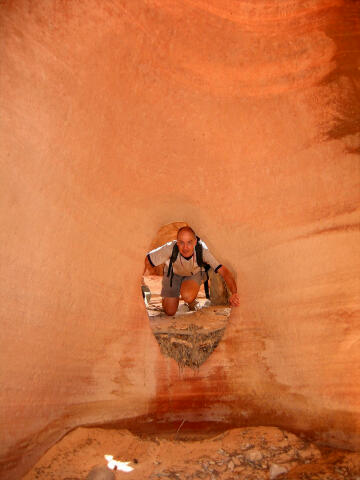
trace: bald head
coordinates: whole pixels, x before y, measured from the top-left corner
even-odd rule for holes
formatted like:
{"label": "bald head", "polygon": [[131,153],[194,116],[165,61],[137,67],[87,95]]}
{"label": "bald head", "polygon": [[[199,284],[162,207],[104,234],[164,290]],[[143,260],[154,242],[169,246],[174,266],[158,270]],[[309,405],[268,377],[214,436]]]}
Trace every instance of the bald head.
{"label": "bald head", "polygon": [[183,232],[187,232],[193,235],[194,238],[196,238],[196,235],[193,229],[189,226],[184,226],[179,229],[177,233],[177,239],[179,239],[179,234],[180,236]]}
{"label": "bald head", "polygon": [[188,257],[192,255],[197,241],[196,235],[192,228],[188,226],[186,226],[179,229],[177,235],[177,244],[180,252],[184,257]]}

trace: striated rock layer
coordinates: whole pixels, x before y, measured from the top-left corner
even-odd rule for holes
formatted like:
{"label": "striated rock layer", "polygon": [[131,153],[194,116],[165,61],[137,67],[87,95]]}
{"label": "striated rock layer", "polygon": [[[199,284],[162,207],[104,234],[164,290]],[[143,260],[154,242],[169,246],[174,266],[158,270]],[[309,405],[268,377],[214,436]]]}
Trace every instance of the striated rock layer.
{"label": "striated rock layer", "polygon": [[[227,426],[274,425],[310,435],[314,440],[338,447],[360,449],[359,208],[359,93],[360,7],[357,1],[326,0],[255,2],[232,0],[109,0],[59,1],[4,0],[0,2],[1,208],[0,250],[1,380],[1,475],[6,479],[18,478],[61,436],[78,425],[120,422],[155,431],[159,425],[174,422],[218,422]],[[220,261],[236,271],[242,306],[234,310],[222,341],[197,374],[186,370],[180,378],[176,361],[162,356],[151,331],[139,289],[144,256],[160,225],[182,220],[192,225]]]}

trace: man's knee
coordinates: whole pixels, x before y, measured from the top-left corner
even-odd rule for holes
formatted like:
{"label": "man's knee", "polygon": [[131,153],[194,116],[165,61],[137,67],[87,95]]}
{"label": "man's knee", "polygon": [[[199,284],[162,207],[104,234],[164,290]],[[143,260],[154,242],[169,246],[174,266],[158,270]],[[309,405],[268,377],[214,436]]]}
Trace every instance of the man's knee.
{"label": "man's knee", "polygon": [[174,316],[176,314],[177,310],[177,308],[169,307],[164,307],[164,309],[165,313],[169,316]]}
{"label": "man's knee", "polygon": [[180,290],[182,299],[187,303],[189,303],[193,302],[196,298],[197,297],[200,286],[198,283],[192,280],[187,280],[182,283],[181,288]]}
{"label": "man's knee", "polygon": [[182,300],[183,298],[184,302],[189,303],[193,302],[196,298],[197,297],[197,293],[191,292],[186,292],[186,291],[182,293]]}
{"label": "man's knee", "polygon": [[165,313],[169,316],[171,316],[175,315],[178,307],[179,302],[179,298],[163,298],[162,302]]}

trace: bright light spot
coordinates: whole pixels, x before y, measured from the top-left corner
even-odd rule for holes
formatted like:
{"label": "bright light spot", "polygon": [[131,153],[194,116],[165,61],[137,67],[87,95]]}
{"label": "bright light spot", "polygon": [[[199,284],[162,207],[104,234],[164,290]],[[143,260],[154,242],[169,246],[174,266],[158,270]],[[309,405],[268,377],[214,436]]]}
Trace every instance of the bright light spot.
{"label": "bright light spot", "polygon": [[112,455],[104,455],[104,456],[108,463],[108,468],[112,470],[119,470],[125,472],[129,472],[133,470],[135,469],[128,464],[131,462],[126,462],[118,461],[114,460],[114,459]]}

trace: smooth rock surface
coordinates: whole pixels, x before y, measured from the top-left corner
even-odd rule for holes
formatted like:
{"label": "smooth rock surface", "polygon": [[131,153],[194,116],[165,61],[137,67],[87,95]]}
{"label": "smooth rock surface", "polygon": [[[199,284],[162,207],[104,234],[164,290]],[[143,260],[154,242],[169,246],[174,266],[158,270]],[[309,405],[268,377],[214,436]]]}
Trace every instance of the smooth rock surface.
{"label": "smooth rock surface", "polygon": [[[121,422],[156,431],[160,425],[185,422],[217,422],[228,425],[274,425],[306,433],[327,445],[360,449],[359,194],[359,53],[360,47],[359,2],[336,0],[281,1],[197,0],[113,0],[55,1],[4,0],[0,1],[0,133],[1,157],[0,250],[1,478],[19,479],[53,443],[78,425]],[[221,262],[235,270],[242,306],[233,310],[223,340],[197,373],[186,370],[180,378],[176,361],[163,357],[151,331],[140,292],[144,256],[159,227],[175,221],[190,223]]]}

